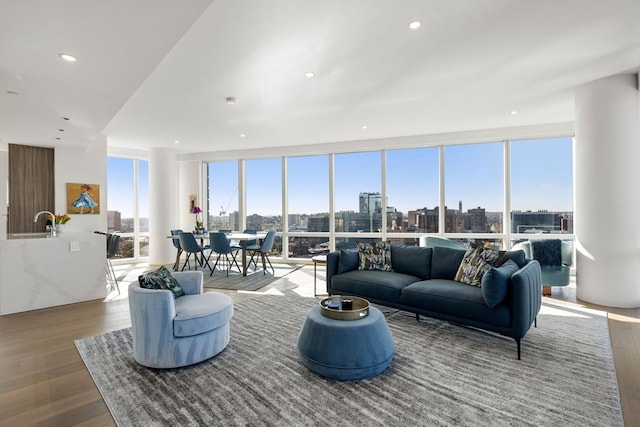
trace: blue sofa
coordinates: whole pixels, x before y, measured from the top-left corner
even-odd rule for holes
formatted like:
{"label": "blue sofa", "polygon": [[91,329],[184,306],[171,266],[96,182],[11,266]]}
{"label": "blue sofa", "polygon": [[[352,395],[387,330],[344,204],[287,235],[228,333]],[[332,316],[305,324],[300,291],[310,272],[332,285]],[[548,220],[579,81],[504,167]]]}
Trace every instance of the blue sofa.
{"label": "blue sofa", "polygon": [[465,250],[446,247],[428,247],[406,246],[391,244],[391,261],[392,271],[370,270],[359,270],[358,250],[353,249],[330,252],[327,257],[327,293],[331,295],[351,295],[365,298],[373,303],[396,308],[416,314],[417,319],[422,315],[495,332],[516,340],[518,359],[520,359],[521,340],[535,321],[541,306],[541,269],[537,260],[526,261],[524,251],[508,251],[504,254],[503,267],[493,268],[482,277],[482,287],[454,281],[459,266],[465,254]]}

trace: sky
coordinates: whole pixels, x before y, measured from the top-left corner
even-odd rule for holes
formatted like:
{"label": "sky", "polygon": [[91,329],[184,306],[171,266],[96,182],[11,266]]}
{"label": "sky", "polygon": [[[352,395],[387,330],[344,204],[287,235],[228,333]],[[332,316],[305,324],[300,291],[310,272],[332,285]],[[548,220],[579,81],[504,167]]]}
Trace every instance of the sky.
{"label": "sky", "polygon": [[[511,142],[511,210],[527,210],[572,211],[572,139],[564,138]],[[504,195],[503,143],[489,143],[445,146],[445,203],[449,209],[457,209],[460,200],[464,210],[481,207],[489,211],[502,211]],[[439,203],[439,147],[386,151],[386,173],[388,204],[403,212],[426,207],[433,210]],[[288,205],[290,214],[329,212],[329,156],[292,157],[288,159]],[[381,151],[335,155],[335,211],[351,210],[358,211],[359,192],[381,192]],[[280,215],[282,210],[281,158],[246,161],[247,203],[247,214]],[[108,158],[108,210],[121,210],[123,218],[133,216],[133,159]],[[223,210],[228,213],[237,210],[238,200],[237,182],[238,168],[237,161],[210,163],[211,214],[218,215]],[[148,162],[140,160],[140,200],[148,200]],[[148,216],[147,203],[140,203],[140,217]]]}

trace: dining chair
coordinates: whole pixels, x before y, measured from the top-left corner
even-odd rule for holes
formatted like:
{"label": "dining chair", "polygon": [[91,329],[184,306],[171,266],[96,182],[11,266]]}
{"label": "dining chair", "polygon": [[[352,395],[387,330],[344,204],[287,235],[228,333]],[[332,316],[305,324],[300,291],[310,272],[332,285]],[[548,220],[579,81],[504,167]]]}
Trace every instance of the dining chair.
{"label": "dining chair", "polygon": [[189,271],[191,268],[189,260],[192,254],[194,255],[195,263],[195,268],[197,271],[197,266],[199,263],[202,268],[208,267],[210,270],[209,258],[212,252],[209,252],[209,256],[205,256],[204,250],[203,246],[199,245],[192,232],[180,232],[179,237],[180,245],[184,253],[186,253],[187,257],[181,271],[189,264]]}
{"label": "dining chair", "polygon": [[173,244],[177,251],[176,258],[173,268],[176,272],[179,267],[179,260],[181,255],[183,251],[180,245],[180,243],[179,234],[184,231],[181,229],[174,229],[170,231],[172,237],[173,236],[174,236],[172,240]]}
{"label": "dining chair", "polygon": [[[225,259],[227,263],[226,273],[228,277],[232,263],[233,264],[234,262],[240,273],[242,271],[236,260],[238,249],[231,247],[230,243],[225,233],[219,232],[212,232],[209,234],[210,238],[210,245],[212,252],[218,253],[216,261],[211,271],[211,275],[222,258],[224,263]],[[231,260],[229,257],[231,254]]]}
{"label": "dining chair", "polygon": [[272,230],[267,233],[261,245],[256,245],[249,247],[247,247],[247,251],[250,253],[251,257],[248,265],[255,264],[257,269],[257,260],[253,258],[259,254],[262,260],[263,274],[266,274],[266,263],[268,263],[271,268],[274,275],[275,275],[275,271],[269,259],[268,254],[273,248],[275,240],[276,235],[275,231]]}
{"label": "dining chair", "polygon": [[[232,248],[236,248],[240,250],[240,249],[247,248],[247,249],[252,246],[256,246],[257,241],[258,240],[255,239],[251,240],[245,240],[237,242],[231,244]],[[258,231],[255,229],[245,229],[242,234],[251,234],[255,235]]]}
{"label": "dining chair", "polygon": [[118,282],[116,274],[112,264],[111,259],[117,257],[120,249],[120,242],[121,236],[119,235],[108,233],[107,236],[107,262],[108,276],[111,282],[111,289],[114,290],[114,284],[120,296],[120,291]]}

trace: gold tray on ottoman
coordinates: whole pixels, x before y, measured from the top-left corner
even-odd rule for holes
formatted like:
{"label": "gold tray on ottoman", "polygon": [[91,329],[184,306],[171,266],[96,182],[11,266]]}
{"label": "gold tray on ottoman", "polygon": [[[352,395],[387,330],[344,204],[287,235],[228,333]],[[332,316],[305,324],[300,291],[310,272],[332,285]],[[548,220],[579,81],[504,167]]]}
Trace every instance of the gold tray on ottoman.
{"label": "gold tray on ottoman", "polygon": [[[333,295],[320,301],[321,314],[326,317],[337,320],[359,320],[368,316],[370,303],[365,299],[358,297]],[[349,303],[351,306],[349,309]]]}

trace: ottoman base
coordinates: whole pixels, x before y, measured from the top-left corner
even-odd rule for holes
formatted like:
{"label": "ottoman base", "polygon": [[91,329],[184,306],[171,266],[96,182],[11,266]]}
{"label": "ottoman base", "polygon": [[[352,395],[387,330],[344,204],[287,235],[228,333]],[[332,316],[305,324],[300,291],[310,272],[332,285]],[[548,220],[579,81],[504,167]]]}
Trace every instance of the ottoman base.
{"label": "ottoman base", "polygon": [[383,372],[390,364],[393,358],[395,348],[392,336],[383,314],[375,307],[369,308],[369,314],[366,318],[358,320],[337,320],[328,318],[322,315],[319,306],[314,306],[306,319],[298,339],[298,352],[302,363],[311,370],[327,378],[343,381],[361,380],[375,376]]}

